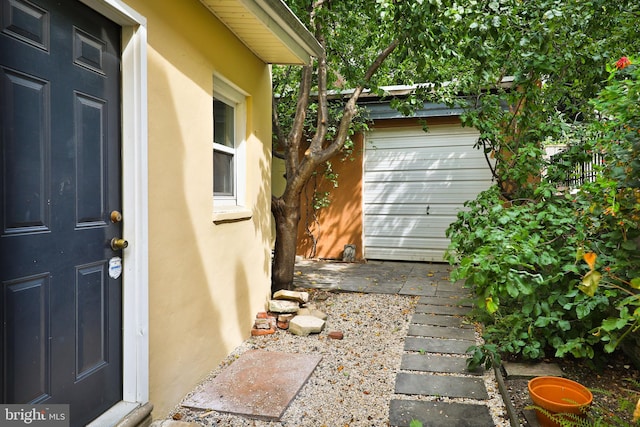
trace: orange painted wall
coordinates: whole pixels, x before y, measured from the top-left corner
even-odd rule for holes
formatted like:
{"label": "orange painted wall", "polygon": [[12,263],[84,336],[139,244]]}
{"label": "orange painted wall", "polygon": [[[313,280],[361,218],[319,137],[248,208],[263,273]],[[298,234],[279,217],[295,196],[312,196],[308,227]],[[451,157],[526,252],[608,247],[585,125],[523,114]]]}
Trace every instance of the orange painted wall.
{"label": "orange painted wall", "polygon": [[[341,259],[345,244],[356,244],[356,259],[362,259],[362,193],[363,163],[363,134],[353,136],[354,148],[351,156],[339,155],[331,161],[333,171],[338,174],[338,188],[333,188],[333,184],[324,178],[324,167],[318,169],[318,174],[310,179],[302,195],[301,217],[298,234],[298,248],[297,253],[307,258],[320,258]],[[308,207],[316,185],[319,192],[329,191],[331,203],[328,207],[320,209],[317,213],[317,221],[314,221],[312,209]],[[313,242],[307,231],[307,226],[317,240],[315,256],[312,252]]]}
{"label": "orange painted wall", "polygon": [[[306,258],[329,259],[342,259],[344,244],[356,244],[356,260],[363,260],[363,202],[364,135],[358,133],[354,138],[354,147],[352,155],[346,158],[339,156],[331,160],[334,172],[338,173],[338,188],[333,188],[333,184],[323,177],[324,168],[320,168],[316,177],[311,179],[302,195],[301,216],[298,232],[298,243],[297,254]],[[370,125],[371,129],[380,128],[403,127],[423,127],[417,119],[397,119],[379,120]],[[319,210],[315,219],[309,205],[315,188],[320,192],[329,191],[331,203],[328,207]],[[459,117],[440,117],[427,120],[427,125],[446,124],[460,124]],[[307,226],[316,240],[315,254],[313,250],[313,239],[307,231]]]}

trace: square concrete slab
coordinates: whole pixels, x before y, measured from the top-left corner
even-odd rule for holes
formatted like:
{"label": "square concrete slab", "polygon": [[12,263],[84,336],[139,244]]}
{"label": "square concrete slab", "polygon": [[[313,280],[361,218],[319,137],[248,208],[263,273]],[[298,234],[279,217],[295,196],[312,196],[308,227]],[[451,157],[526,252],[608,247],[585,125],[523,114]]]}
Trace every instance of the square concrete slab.
{"label": "square concrete slab", "polygon": [[213,410],[267,420],[279,420],[291,402],[308,379],[320,361],[322,356],[306,354],[293,354],[260,350],[251,350],[241,355],[240,358],[227,367],[217,376],[183,402],[183,406],[206,410]]}
{"label": "square concrete slab", "polygon": [[561,377],[565,375],[557,364],[541,362],[537,363],[527,363],[503,362],[503,367],[506,379],[529,379],[540,376],[556,376]]}
{"label": "square concrete slab", "polygon": [[451,354],[463,355],[467,354],[467,349],[471,346],[475,344],[475,341],[456,340],[448,339],[413,337],[407,337],[405,340],[404,351],[408,351]]}
{"label": "square concrete slab", "polygon": [[465,327],[474,328],[473,325],[468,323],[466,319],[462,316],[440,315],[429,314],[423,313],[416,313],[412,316],[411,323],[418,324],[432,325],[436,326],[457,327]]}
{"label": "square concrete slab", "polygon": [[472,307],[473,303],[471,299],[453,294],[443,296],[422,296],[419,300],[419,304],[447,305],[461,306],[468,307]]}
{"label": "square concrete slab", "polygon": [[397,394],[439,396],[477,399],[481,400],[488,399],[488,396],[483,379],[458,376],[444,376],[428,374],[418,374],[399,372],[396,377],[395,390],[396,395]]}
{"label": "square concrete slab", "polygon": [[418,304],[415,309],[416,313],[434,314],[449,315],[465,315],[470,312],[470,309],[466,307],[451,306],[447,306],[431,304]]}
{"label": "square concrete slab", "polygon": [[401,362],[401,370],[414,371],[441,373],[454,373],[468,375],[479,375],[483,373],[483,368],[472,372],[467,369],[466,358],[434,355],[412,354],[403,354]]}
{"label": "square concrete slab", "polygon": [[413,324],[409,324],[408,336],[417,336],[448,339],[454,339],[471,341],[475,341],[475,333],[473,329],[467,328],[458,328],[437,326]]}
{"label": "square concrete slab", "polygon": [[485,427],[495,425],[486,405],[480,405],[466,404],[454,402],[440,402],[424,401],[392,400],[390,404],[390,425],[400,427],[408,427],[413,419],[421,421],[424,427]]}

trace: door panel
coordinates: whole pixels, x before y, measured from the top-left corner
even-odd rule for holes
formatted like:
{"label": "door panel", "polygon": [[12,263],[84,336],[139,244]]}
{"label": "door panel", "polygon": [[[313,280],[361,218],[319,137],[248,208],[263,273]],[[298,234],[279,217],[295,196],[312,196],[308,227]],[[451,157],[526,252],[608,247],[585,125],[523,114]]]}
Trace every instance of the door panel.
{"label": "door panel", "polygon": [[0,0],[2,4],[0,38],[0,134],[2,146],[0,152],[0,194],[1,316],[3,321],[0,376],[2,381],[0,396],[3,403],[71,403],[71,425],[84,425],[121,399],[122,388],[121,335],[122,277],[109,276],[109,260],[124,255],[110,248],[110,239],[122,236],[122,223],[110,221],[111,210],[121,211],[120,112],[120,30],[118,26],[77,1],[31,0]]}

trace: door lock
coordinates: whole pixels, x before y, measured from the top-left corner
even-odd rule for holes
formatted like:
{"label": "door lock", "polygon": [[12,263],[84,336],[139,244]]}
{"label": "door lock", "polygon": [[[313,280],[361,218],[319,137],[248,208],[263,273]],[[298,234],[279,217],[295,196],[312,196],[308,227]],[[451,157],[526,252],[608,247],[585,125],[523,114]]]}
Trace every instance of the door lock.
{"label": "door lock", "polygon": [[110,213],[110,218],[113,223],[117,223],[122,221],[122,215],[119,211],[115,210]]}
{"label": "door lock", "polygon": [[111,248],[115,251],[124,249],[128,247],[128,241],[124,239],[120,238],[115,238],[115,237],[111,239],[110,244]]}

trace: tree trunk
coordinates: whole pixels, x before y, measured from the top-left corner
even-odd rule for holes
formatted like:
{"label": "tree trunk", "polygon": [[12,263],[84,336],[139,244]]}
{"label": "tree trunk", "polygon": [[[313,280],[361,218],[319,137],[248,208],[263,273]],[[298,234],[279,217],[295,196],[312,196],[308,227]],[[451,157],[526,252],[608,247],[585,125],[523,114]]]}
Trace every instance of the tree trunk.
{"label": "tree trunk", "polygon": [[300,218],[300,201],[298,196],[292,203],[285,203],[282,198],[273,198],[272,203],[272,212],[275,219],[276,235],[274,261],[272,268],[272,281],[271,290],[272,294],[279,290],[285,289],[289,290],[292,288],[294,272],[297,243],[298,226]]}

